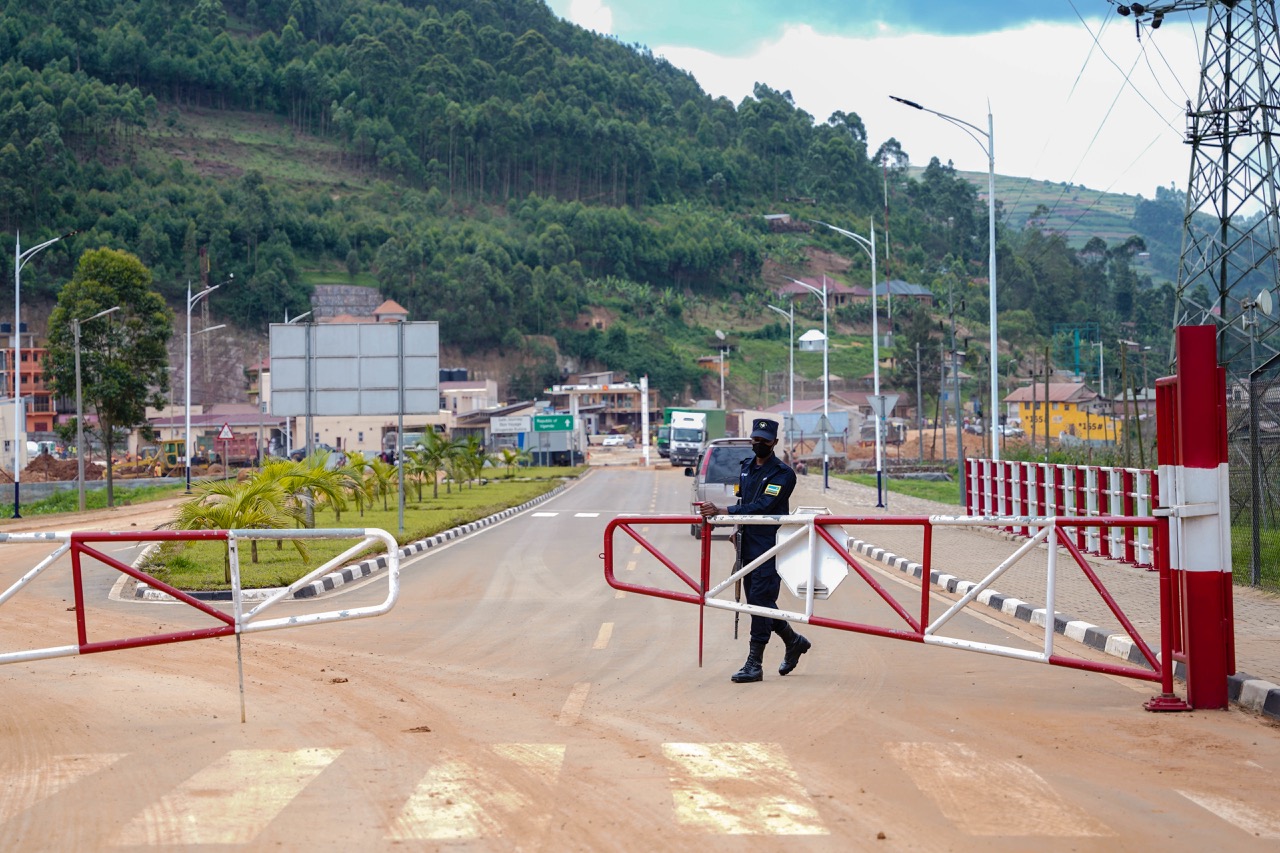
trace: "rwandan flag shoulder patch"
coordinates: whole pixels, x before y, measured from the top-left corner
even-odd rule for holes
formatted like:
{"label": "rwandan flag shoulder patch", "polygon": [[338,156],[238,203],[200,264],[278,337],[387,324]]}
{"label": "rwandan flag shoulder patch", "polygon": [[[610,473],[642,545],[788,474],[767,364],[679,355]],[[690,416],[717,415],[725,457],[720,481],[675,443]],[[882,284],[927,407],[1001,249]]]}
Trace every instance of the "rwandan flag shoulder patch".
{"label": "rwandan flag shoulder patch", "polygon": [[764,490],[764,494],[770,496],[778,496],[781,491],[781,486],[778,484],[767,484]]}

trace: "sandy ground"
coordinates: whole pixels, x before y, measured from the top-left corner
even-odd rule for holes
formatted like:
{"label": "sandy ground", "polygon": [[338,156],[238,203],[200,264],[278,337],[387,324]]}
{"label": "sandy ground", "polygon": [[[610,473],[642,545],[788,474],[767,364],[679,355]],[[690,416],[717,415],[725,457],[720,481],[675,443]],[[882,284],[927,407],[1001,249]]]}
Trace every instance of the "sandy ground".
{"label": "sandy ground", "polygon": [[[605,554],[628,583],[682,589],[667,569],[632,539],[604,529],[618,515],[637,518],[635,533],[696,574],[698,548],[685,519],[689,483],[680,470],[600,467],[563,494],[506,521],[429,552],[403,567],[397,604],[386,616],[270,632],[0,665],[0,836],[8,850],[770,850],[1089,851],[1272,850],[1280,837],[1280,817],[1268,784],[1280,768],[1278,730],[1239,711],[1156,716],[1140,709],[1150,684],[801,624],[815,647],[788,678],[776,676],[781,647],[769,644],[764,682],[745,686],[728,681],[746,653],[746,618],[735,641],[731,614],[608,587],[601,576]],[[75,616],[84,615],[88,640],[173,634],[209,624],[207,617],[176,605],[112,600],[110,578],[88,569],[81,614],[64,560],[0,608],[0,652],[76,644]],[[56,520],[3,520],[0,532],[46,528],[148,530],[167,520],[173,501]],[[877,596],[850,579],[819,611],[831,619],[901,627]],[[386,573],[319,600],[283,606],[295,616],[373,605],[389,592]],[[0,588],[9,588],[50,549],[47,544],[4,543]],[[973,617],[955,628],[961,638],[1018,645],[1032,642],[1015,626]],[[886,572],[878,582],[909,608],[919,593]],[[711,543],[716,575],[730,557],[725,542]],[[243,657],[245,719],[242,723],[237,648]]]}

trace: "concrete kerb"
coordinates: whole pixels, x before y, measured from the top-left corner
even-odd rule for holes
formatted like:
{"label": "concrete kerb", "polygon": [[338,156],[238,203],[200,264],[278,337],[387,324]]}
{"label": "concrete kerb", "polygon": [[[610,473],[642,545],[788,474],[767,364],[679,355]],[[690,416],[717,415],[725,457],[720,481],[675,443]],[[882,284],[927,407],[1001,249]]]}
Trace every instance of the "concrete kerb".
{"label": "concrete kerb", "polygon": [[[1054,612],[1054,632],[1111,656],[1120,658],[1130,664],[1150,669],[1149,665],[1134,642],[1124,633],[1112,632],[1065,614]],[[1228,691],[1230,699],[1243,707],[1280,721],[1280,686],[1255,678],[1245,673],[1237,673],[1229,677]],[[1001,613],[1043,628],[1048,618],[1047,608],[1037,608],[1031,604],[988,588],[978,595],[977,601]],[[897,555],[859,539],[850,539],[850,550],[919,579],[923,573],[922,564]],[[930,584],[947,592],[963,596],[978,585],[974,582],[966,581],[945,573],[930,571]],[[1175,662],[1174,678],[1185,681],[1186,671],[1184,662]]]}
{"label": "concrete kerb", "polygon": [[[444,531],[434,536],[405,545],[400,550],[401,558],[408,557],[454,540],[511,517],[562,493],[572,483],[566,483],[538,497],[485,518]],[[315,597],[371,575],[379,570],[387,568],[387,557],[383,555],[338,569],[296,590],[292,597],[296,600]],[[140,581],[136,586],[133,598],[149,601],[173,601],[173,597]],[[278,589],[247,589],[242,591],[243,601],[261,601],[273,595]],[[196,599],[211,601],[230,601],[231,591],[191,592]]]}

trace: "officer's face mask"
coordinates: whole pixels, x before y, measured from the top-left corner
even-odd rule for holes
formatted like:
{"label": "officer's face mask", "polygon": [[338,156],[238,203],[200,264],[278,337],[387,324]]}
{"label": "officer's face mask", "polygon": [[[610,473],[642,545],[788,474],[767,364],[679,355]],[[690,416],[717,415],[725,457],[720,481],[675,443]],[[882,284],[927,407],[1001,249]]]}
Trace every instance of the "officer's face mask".
{"label": "officer's face mask", "polygon": [[756,457],[762,459],[766,458],[771,454],[772,450],[769,442],[763,439],[752,439],[752,449]]}

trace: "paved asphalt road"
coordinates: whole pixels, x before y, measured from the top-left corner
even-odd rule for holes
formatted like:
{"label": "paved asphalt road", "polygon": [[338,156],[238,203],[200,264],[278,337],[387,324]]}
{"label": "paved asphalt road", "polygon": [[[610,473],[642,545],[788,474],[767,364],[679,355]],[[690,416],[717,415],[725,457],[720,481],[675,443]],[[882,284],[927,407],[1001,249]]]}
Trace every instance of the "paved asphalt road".
{"label": "paved asphalt road", "polygon": [[[600,468],[550,501],[408,561],[399,604],[383,617],[243,637],[247,722],[241,723],[235,640],[202,641],[0,666],[0,835],[11,850],[881,850],[1268,850],[1280,845],[1280,813],[1269,785],[1280,769],[1280,729],[1242,710],[1157,715],[1141,709],[1152,685],[1103,675],[800,625],[815,645],[792,675],[777,677],[780,646],[769,645],[764,683],[737,686],[728,680],[745,656],[746,638],[732,639],[732,614],[708,610],[703,667],[697,662],[698,608],[612,589],[604,583],[600,555],[605,524],[618,514],[682,514],[688,509],[688,481],[675,469]],[[58,575],[32,583],[0,608],[0,652],[75,642],[65,564]],[[102,593],[87,604],[93,638],[136,636],[206,625],[208,618],[175,604],[113,600]],[[1030,649],[1040,639],[1023,623],[975,610],[954,624],[953,636]],[[848,581],[817,612],[848,620],[887,625],[890,611],[863,586]],[[282,605],[297,614],[370,603],[385,595],[385,573],[313,600]],[[640,524],[640,530],[681,566],[695,569],[697,545],[686,524]],[[619,540],[619,571],[642,583],[671,584],[657,560]],[[6,544],[0,586],[7,588],[39,559],[39,546]],[[903,602],[919,598],[907,578],[886,568],[879,581]],[[141,512],[110,517],[108,525],[155,525]],[[727,543],[716,541],[713,557],[721,575],[730,558]]]}

